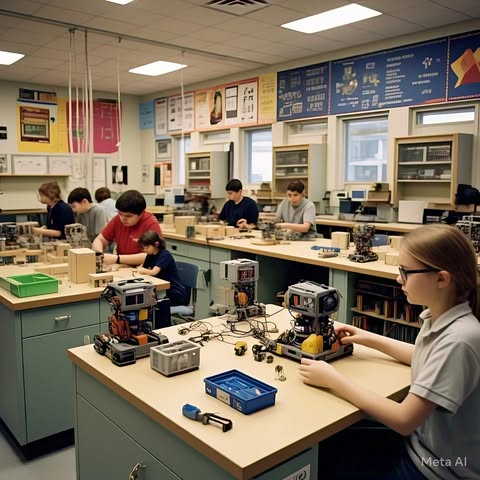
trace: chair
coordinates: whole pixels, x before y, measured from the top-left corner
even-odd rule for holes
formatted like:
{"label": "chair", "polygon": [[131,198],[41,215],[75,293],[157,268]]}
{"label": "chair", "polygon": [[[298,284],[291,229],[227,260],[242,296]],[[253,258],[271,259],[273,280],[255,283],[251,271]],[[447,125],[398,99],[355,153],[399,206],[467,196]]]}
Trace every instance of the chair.
{"label": "chair", "polygon": [[373,238],[372,241],[372,246],[375,246],[373,247],[388,245],[388,235],[384,234],[377,234],[375,233]]}
{"label": "chair", "polygon": [[189,305],[183,306],[184,305],[170,307],[170,312],[172,316],[171,321],[173,325],[194,320],[195,310],[195,306],[197,295],[197,281],[199,270],[198,265],[185,262],[176,262],[176,264],[180,282],[185,288],[187,292],[187,297],[189,300]]}

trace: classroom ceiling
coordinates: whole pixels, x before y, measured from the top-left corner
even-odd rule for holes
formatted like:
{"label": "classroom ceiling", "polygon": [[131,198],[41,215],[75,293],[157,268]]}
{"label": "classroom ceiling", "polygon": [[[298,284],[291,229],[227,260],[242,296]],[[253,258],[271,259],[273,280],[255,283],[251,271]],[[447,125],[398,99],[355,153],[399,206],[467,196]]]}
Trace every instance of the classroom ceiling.
{"label": "classroom ceiling", "polygon": [[[67,86],[69,82],[69,66],[71,57],[73,84],[84,83],[85,45],[91,70],[93,90],[116,93],[119,79],[121,93],[146,95],[180,87],[181,81],[189,85],[220,77],[369,43],[474,19],[480,18],[480,0],[356,0],[359,4],[382,11],[384,15],[350,25],[310,35],[281,28],[281,24],[351,3],[339,0],[212,0],[136,0],[124,6],[101,0],[0,0],[0,50],[22,53],[26,56],[11,66],[0,65],[0,80],[55,86]],[[128,69],[158,60],[189,64],[188,68],[157,77],[129,74]]]}

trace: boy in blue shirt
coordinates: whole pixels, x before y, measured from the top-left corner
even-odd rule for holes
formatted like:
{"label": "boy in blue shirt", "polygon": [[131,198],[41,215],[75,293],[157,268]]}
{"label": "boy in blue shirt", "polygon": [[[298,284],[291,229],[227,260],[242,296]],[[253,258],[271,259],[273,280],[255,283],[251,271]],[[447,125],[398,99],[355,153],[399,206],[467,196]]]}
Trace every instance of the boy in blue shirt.
{"label": "boy in blue shirt", "polygon": [[255,201],[248,197],[244,197],[242,193],[243,186],[239,179],[232,179],[226,184],[226,189],[229,200],[225,203],[219,215],[219,219],[226,222],[230,226],[238,227],[242,230],[255,228],[259,215],[258,207]]}

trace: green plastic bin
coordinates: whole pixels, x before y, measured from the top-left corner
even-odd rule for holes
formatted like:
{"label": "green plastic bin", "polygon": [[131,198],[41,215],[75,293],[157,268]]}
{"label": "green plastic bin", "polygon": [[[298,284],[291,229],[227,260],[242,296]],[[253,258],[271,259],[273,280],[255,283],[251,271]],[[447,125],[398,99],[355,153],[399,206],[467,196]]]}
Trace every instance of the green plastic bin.
{"label": "green plastic bin", "polygon": [[54,293],[58,292],[58,279],[49,275],[42,273],[35,273],[31,274],[19,275],[0,278],[0,285],[5,289],[10,291],[14,295],[20,297],[26,297]]}

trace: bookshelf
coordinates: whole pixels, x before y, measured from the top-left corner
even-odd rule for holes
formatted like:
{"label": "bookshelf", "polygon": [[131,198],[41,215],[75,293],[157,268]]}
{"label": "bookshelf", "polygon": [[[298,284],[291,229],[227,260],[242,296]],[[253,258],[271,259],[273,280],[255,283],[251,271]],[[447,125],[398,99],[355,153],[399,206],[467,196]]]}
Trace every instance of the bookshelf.
{"label": "bookshelf", "polygon": [[419,315],[423,307],[409,304],[405,295],[398,284],[384,280],[380,281],[372,277],[358,276],[355,282],[355,305],[351,308],[352,316],[352,325],[383,335],[412,343],[414,342],[420,328]]}
{"label": "bookshelf", "polygon": [[225,186],[228,180],[228,152],[217,152],[194,153],[188,153],[186,156],[186,180],[185,184],[187,192],[193,195],[205,195],[214,198],[225,198]]}
{"label": "bookshelf", "polygon": [[452,209],[454,204],[456,188],[459,183],[471,183],[472,148],[473,138],[470,134],[456,134],[403,137],[395,139],[395,162],[394,203],[398,204],[399,200],[422,200],[426,202],[426,208],[441,209]]}

